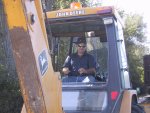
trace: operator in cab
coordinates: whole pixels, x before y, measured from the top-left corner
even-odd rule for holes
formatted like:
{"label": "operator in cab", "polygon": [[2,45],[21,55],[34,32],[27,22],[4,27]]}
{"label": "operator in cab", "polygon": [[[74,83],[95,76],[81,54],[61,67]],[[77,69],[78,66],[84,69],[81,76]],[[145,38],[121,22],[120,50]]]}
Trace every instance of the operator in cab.
{"label": "operator in cab", "polygon": [[64,63],[62,71],[64,75],[63,80],[61,81],[66,82],[93,82],[95,81],[95,77],[94,76],[96,72],[96,62],[93,56],[87,53],[86,50],[86,38],[82,38],[80,36],[77,40],[76,44],[77,52],[72,54],[67,57]]}

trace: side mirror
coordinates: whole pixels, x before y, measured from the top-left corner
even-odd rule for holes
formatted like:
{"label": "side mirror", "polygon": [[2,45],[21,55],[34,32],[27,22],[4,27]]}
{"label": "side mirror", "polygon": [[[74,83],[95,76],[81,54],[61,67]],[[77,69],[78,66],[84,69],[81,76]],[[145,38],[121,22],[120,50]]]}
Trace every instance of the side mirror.
{"label": "side mirror", "polygon": [[138,86],[136,89],[138,96],[141,92],[139,87]]}

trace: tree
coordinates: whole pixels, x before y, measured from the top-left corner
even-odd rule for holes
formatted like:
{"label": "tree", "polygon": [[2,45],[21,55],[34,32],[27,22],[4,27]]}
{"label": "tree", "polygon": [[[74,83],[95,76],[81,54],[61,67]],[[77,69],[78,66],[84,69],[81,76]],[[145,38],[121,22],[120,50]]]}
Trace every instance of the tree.
{"label": "tree", "polygon": [[124,31],[125,35],[125,37],[126,41],[135,43],[136,42],[132,40],[137,40],[139,42],[144,42],[146,38],[145,33],[146,33],[145,31],[146,25],[143,21],[143,17],[141,15],[135,14],[128,14],[126,15],[125,26],[126,26]]}
{"label": "tree", "polygon": [[18,78],[16,73],[13,59],[12,55],[12,51],[10,41],[8,35],[7,25],[5,19],[5,14],[3,8],[2,1],[0,1],[0,113],[20,113],[23,102],[21,95],[20,89],[19,87]]}
{"label": "tree", "polygon": [[41,0],[44,1],[46,4],[47,10],[56,10],[68,8],[70,7],[70,3],[75,2],[80,2],[82,5],[84,7],[90,4],[89,3],[90,0]]}
{"label": "tree", "polygon": [[128,60],[129,66],[129,70],[131,78],[131,81],[133,85],[133,88],[140,87],[143,83],[143,57],[147,49],[146,48],[143,44],[146,38],[145,34],[146,32],[146,25],[143,21],[143,17],[141,15],[137,14],[128,14],[125,16],[124,14],[125,20],[125,24],[124,35],[126,44],[126,48]]}

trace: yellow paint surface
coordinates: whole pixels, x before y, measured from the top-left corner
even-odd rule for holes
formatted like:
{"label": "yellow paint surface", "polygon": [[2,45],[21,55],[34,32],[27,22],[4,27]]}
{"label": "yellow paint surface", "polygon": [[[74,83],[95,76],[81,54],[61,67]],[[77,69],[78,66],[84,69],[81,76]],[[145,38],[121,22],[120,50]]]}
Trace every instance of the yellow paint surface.
{"label": "yellow paint surface", "polygon": [[[23,31],[28,31],[24,33],[28,34],[29,42],[27,45],[31,44],[30,45],[30,47],[32,47],[29,52],[33,52],[34,56],[35,64],[35,70],[37,70],[37,80],[39,79],[41,87],[42,87],[42,92],[47,113],[62,113],[61,96],[61,82],[58,78],[59,72],[57,73],[55,73],[52,66],[51,57],[48,52],[49,50],[48,45],[47,36],[44,23],[43,15],[42,11],[41,4],[40,0],[33,1],[27,0],[3,0],[5,12],[7,16],[7,21],[9,28],[9,29],[12,33],[14,37],[17,36],[18,36],[18,32],[14,32],[13,28],[23,28]],[[45,50],[47,55],[48,64],[48,68],[44,75],[41,75],[39,63],[39,60],[38,60],[40,53],[44,50]],[[35,22],[32,24],[30,24],[30,14],[33,14],[35,17]],[[27,113],[25,112],[31,113],[27,107],[28,106],[24,106],[21,113]],[[21,33],[20,38],[24,38],[25,39],[27,37],[21,37],[21,36],[24,36],[26,34]],[[23,94],[23,89],[22,92],[24,99],[28,99],[24,93]],[[19,45],[19,40],[18,40],[13,41]],[[12,39],[14,38],[12,37],[11,37]],[[18,51],[21,52],[21,51],[22,50]],[[26,49],[28,48],[23,48]]]}
{"label": "yellow paint surface", "polygon": [[40,25],[42,29],[43,33],[47,46],[47,48],[49,48],[48,39],[46,29],[44,18],[43,14],[44,12],[42,10],[42,6],[41,2],[40,2],[37,0],[35,1],[35,5],[37,12],[40,23]]}
{"label": "yellow paint surface", "polygon": [[24,12],[23,7],[21,1],[22,0],[3,0],[4,8],[6,15],[8,25],[9,29],[13,29],[15,27],[23,27],[26,31],[27,29],[27,28]]}
{"label": "yellow paint surface", "polygon": [[[48,18],[59,18],[64,17],[79,16],[88,15],[97,14],[99,11],[110,10],[114,11],[114,8],[110,6],[104,6],[106,7],[102,7],[88,8],[89,7],[85,8],[73,9],[66,9],[54,11],[48,12],[47,13]],[[71,13],[72,15],[59,16],[59,12],[60,14],[63,13]],[[72,14],[75,13],[77,14]],[[78,12],[79,10],[79,14]]]}

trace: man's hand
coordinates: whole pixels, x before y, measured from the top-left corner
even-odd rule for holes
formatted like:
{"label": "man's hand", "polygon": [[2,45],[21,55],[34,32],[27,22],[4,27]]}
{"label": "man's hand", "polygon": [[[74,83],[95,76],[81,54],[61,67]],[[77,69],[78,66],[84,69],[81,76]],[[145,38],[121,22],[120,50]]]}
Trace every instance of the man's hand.
{"label": "man's hand", "polygon": [[62,69],[62,70],[65,75],[68,75],[70,71],[69,68],[65,67]]}
{"label": "man's hand", "polygon": [[83,68],[80,68],[78,71],[80,75],[83,74],[87,74],[87,70]]}
{"label": "man's hand", "polygon": [[81,68],[77,71],[81,74],[79,75],[86,74],[95,74],[96,72],[95,68],[94,68],[87,69]]}

